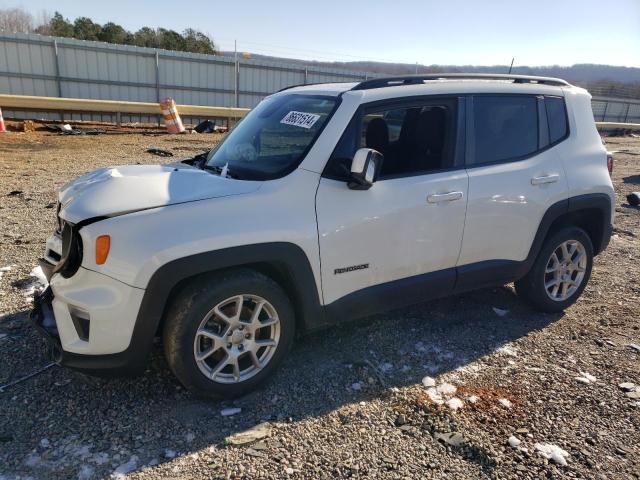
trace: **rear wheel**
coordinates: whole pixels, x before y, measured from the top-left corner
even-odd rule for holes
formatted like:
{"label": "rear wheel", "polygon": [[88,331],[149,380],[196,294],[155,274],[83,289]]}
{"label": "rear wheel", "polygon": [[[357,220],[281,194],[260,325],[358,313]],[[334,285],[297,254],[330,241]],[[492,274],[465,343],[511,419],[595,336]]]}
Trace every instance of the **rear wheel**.
{"label": "rear wheel", "polygon": [[166,357],[171,369],[184,386],[201,394],[233,397],[248,392],[270,376],[289,349],[293,341],[295,324],[293,310],[290,302],[283,290],[270,278],[251,270],[243,269],[196,278],[178,294],[169,310],[163,334]]}
{"label": "rear wheel", "polygon": [[547,312],[559,312],[569,307],[578,299],[589,280],[593,261],[593,248],[590,238],[582,229],[575,227],[567,227],[550,236],[545,242],[533,266],[526,276],[515,283],[517,293],[539,310]]}

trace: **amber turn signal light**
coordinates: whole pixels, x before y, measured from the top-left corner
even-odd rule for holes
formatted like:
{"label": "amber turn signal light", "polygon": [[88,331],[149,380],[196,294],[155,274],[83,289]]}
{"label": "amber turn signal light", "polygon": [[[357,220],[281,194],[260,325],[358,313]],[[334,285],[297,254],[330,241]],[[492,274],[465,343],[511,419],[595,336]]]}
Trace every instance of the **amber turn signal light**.
{"label": "amber turn signal light", "polygon": [[110,247],[110,235],[102,235],[97,237],[96,241],[95,256],[96,264],[101,265],[105,263],[107,259],[109,253]]}

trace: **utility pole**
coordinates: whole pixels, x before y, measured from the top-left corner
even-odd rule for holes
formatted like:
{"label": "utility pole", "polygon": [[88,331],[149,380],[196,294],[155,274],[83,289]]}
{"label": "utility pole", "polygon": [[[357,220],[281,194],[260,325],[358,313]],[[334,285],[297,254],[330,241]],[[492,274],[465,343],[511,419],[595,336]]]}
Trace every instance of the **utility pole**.
{"label": "utility pole", "polygon": [[511,74],[514,62],[515,57],[512,57],[512,59],[511,64],[509,69],[508,74]]}

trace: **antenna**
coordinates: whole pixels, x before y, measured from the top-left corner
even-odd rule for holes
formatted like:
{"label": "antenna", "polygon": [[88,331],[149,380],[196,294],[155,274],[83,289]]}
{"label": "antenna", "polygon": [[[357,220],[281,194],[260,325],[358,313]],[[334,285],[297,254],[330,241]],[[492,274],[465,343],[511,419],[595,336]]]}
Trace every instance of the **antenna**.
{"label": "antenna", "polygon": [[515,57],[512,57],[511,64],[509,68],[508,74],[511,74],[514,62]]}

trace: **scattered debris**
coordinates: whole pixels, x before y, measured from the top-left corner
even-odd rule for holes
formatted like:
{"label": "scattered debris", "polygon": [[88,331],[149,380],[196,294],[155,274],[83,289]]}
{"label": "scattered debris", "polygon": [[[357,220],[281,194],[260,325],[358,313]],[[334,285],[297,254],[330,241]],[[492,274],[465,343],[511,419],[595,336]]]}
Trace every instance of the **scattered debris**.
{"label": "scattered debris", "polygon": [[592,375],[587,372],[579,372],[580,376],[575,377],[576,380],[582,383],[587,384],[594,383],[597,381],[596,377]]}
{"label": "scattered debris", "polygon": [[236,415],[242,411],[242,409],[238,407],[229,407],[221,410],[220,415],[226,417]]}
{"label": "scattered debris", "polygon": [[453,397],[446,401],[446,404],[451,410],[455,411],[463,407],[464,405],[463,401],[457,397]]}
{"label": "scattered debris", "polygon": [[546,444],[536,443],[535,448],[542,456],[548,459],[552,460],[556,463],[562,466],[566,466],[569,457],[569,453],[563,449],[555,445],[551,444]]}
{"label": "scattered debris", "polygon": [[225,439],[225,442],[230,445],[238,446],[252,443],[265,438],[271,433],[271,425],[265,422],[257,425],[247,430],[233,434]]}
{"label": "scattered debris", "polygon": [[637,351],[638,352],[640,352],[640,345],[631,343],[633,344],[631,344],[626,345],[633,349]]}
{"label": "scattered debris", "polygon": [[458,432],[451,432],[449,433],[436,433],[435,435],[436,439],[448,444],[454,447],[458,447],[465,443],[466,443],[466,439]]}
{"label": "scattered debris", "polygon": [[502,317],[506,316],[509,312],[509,310],[497,308],[498,307],[492,307],[494,312],[500,317]]}
{"label": "scattered debris", "polygon": [[429,376],[425,376],[424,378],[423,376],[422,382],[423,386],[427,388],[431,387],[435,387],[436,383],[435,379]]}
{"label": "scattered debris", "polygon": [[106,133],[105,129],[95,128],[91,128],[73,127],[69,124],[48,124],[44,126],[49,131],[67,135],[97,135]]}
{"label": "scattered debris", "polygon": [[136,455],[132,455],[128,461],[124,463],[117,467],[111,476],[112,479],[124,479],[127,474],[134,470],[137,466],[138,462],[138,458]]}
{"label": "scattered debris", "polygon": [[635,206],[639,206],[640,204],[640,192],[633,192],[629,194],[626,197],[629,204],[630,205]]}
{"label": "scattered debris", "polygon": [[516,357],[517,355],[515,348],[510,345],[507,344],[497,349],[497,352],[504,355]]}
{"label": "scattered debris", "polygon": [[452,395],[456,393],[457,389],[454,385],[445,382],[445,383],[440,384],[436,389],[437,389],[438,393],[445,395]]}
{"label": "scattered debris", "polygon": [[15,196],[22,195],[24,192],[20,190],[13,190],[6,195],[9,196]]}
{"label": "scattered debris", "polygon": [[56,365],[56,364],[52,362],[39,369],[32,373],[20,378],[16,380],[0,386],[0,393],[3,393],[6,389],[24,381],[36,376],[41,373]]}
{"label": "scattered debris", "polygon": [[512,448],[516,448],[520,446],[522,442],[521,440],[516,437],[512,435],[508,439],[508,443]]}
{"label": "scattered debris", "polygon": [[173,157],[174,155],[173,153],[167,150],[156,148],[147,148],[146,152],[151,154],[163,157]]}
{"label": "scattered debris", "polygon": [[216,125],[214,121],[209,120],[205,120],[197,125],[194,129],[194,131],[201,134],[204,133],[211,133],[215,132]]}

